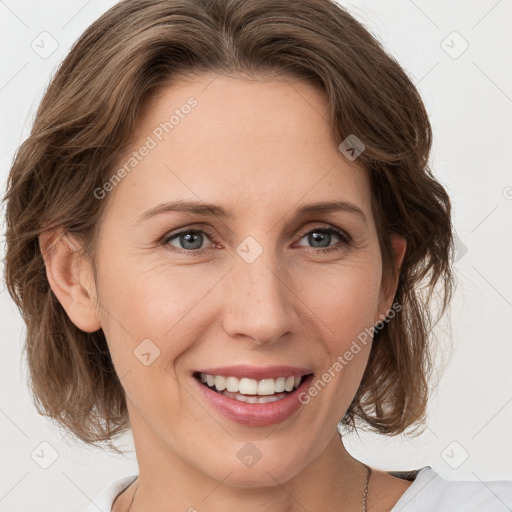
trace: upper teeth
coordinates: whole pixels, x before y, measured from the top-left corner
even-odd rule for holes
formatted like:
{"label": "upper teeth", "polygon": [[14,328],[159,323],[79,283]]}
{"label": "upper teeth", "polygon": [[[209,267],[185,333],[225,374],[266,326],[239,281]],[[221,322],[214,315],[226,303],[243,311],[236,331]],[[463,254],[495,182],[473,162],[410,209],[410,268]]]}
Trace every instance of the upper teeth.
{"label": "upper teeth", "polygon": [[299,386],[301,378],[292,376],[286,377],[280,377],[276,379],[270,378],[261,380],[257,380],[246,378],[239,379],[235,377],[227,377],[215,375],[211,375],[200,373],[200,377],[201,381],[211,387],[215,387],[218,391],[222,391],[226,389],[230,392],[237,392],[246,395],[271,395],[285,391],[291,391]]}

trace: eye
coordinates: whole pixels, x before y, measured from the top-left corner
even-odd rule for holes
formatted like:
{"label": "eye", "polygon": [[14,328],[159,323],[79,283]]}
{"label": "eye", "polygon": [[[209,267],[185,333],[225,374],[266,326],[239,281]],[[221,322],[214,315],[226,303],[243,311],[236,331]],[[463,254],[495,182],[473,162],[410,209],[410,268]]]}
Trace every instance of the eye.
{"label": "eye", "polygon": [[[171,245],[181,250],[180,252],[187,252],[193,254],[201,254],[207,249],[202,247],[205,238],[209,239],[213,236],[205,230],[188,229],[171,235],[165,238],[162,243],[165,245]],[[178,245],[171,244],[170,241],[176,241]]]}
{"label": "eye", "polygon": [[[317,227],[310,230],[303,235],[301,239],[307,238],[308,242],[311,243],[315,250],[311,252],[320,252],[324,253],[339,250],[346,246],[350,245],[352,241],[351,237],[349,235],[342,231],[332,227]],[[341,244],[330,246],[330,242],[333,240],[333,235],[341,241]]]}
{"label": "eye", "polygon": [[[352,239],[347,233],[332,227],[321,227],[319,226],[308,231],[303,234],[300,240],[307,238],[308,242],[312,245],[311,252],[316,253],[320,252],[323,253],[340,250],[344,247],[351,245]],[[206,230],[202,229],[187,229],[170,235],[165,237],[162,242],[163,245],[170,245],[176,248],[178,252],[194,255],[199,255],[213,247],[202,247],[206,239],[213,240],[213,234]],[[341,242],[336,245],[332,246],[333,236]]]}

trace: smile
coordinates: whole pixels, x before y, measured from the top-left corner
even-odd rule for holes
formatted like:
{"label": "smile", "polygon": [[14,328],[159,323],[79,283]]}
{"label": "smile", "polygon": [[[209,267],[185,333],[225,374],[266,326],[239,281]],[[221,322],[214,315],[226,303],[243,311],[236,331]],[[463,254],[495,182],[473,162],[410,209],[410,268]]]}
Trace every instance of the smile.
{"label": "smile", "polygon": [[230,367],[204,369],[192,373],[192,381],[196,383],[196,389],[209,408],[233,422],[248,426],[261,426],[279,423],[291,417],[304,406],[298,397],[307,390],[313,379],[314,374],[306,368],[297,368],[288,366],[259,368],[243,366],[234,366]]}
{"label": "smile", "polygon": [[206,386],[220,394],[239,401],[249,403],[268,403],[280,400],[299,387],[301,383],[306,376],[298,377],[293,376],[273,378],[268,378],[260,380],[230,376],[212,375],[198,372],[195,376]]}

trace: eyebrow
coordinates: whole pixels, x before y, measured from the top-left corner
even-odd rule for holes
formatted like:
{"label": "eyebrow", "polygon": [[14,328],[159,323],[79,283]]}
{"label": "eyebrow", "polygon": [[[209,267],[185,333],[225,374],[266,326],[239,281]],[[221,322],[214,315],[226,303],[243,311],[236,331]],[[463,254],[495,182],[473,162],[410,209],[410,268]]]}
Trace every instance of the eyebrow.
{"label": "eyebrow", "polygon": [[[148,219],[160,214],[170,212],[181,212],[193,214],[205,217],[217,217],[221,219],[233,219],[235,216],[232,210],[226,209],[218,204],[182,200],[181,201],[162,203],[155,207],[148,210],[138,217],[135,224],[139,224]],[[358,217],[367,225],[367,219],[363,211],[357,205],[344,201],[325,201],[321,202],[301,205],[296,211],[295,215],[298,217],[304,217],[313,214],[322,214],[343,211],[350,213]]]}

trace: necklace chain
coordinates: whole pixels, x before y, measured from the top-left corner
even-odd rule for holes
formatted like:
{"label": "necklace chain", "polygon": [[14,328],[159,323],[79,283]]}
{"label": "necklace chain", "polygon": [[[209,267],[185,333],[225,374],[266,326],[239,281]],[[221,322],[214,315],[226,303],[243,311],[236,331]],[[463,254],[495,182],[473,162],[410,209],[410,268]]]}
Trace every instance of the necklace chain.
{"label": "necklace chain", "polygon": [[363,493],[362,508],[361,507],[362,512],[367,512],[367,498],[369,482],[372,471],[371,467],[367,466],[366,464],[362,463],[366,468],[367,472],[364,489]]}
{"label": "necklace chain", "polygon": [[[371,467],[367,466],[366,464],[362,463],[365,467],[367,471],[365,483],[363,493],[361,512],[367,512],[367,498],[369,482],[372,471]],[[137,481],[137,485],[127,512],[131,512],[131,508],[133,504],[136,492],[137,492],[138,488],[138,483]]]}

